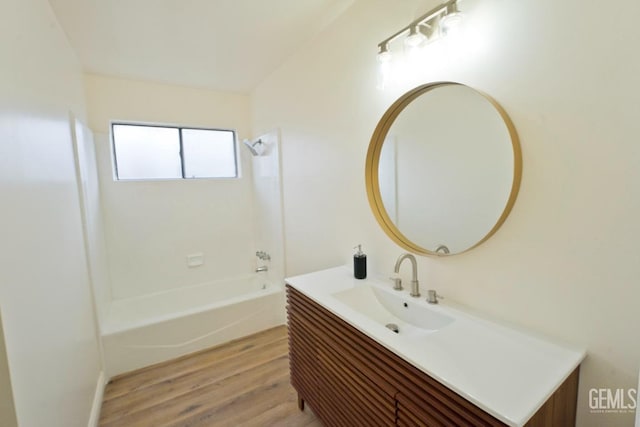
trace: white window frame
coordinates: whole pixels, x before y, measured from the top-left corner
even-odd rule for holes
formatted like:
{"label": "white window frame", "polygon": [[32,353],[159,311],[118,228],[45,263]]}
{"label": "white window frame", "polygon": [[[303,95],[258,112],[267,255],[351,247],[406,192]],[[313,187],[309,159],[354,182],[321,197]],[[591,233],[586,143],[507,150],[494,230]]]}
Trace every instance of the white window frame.
{"label": "white window frame", "polygon": [[[235,129],[214,128],[161,123],[137,122],[131,121],[118,120],[110,122],[110,138],[113,179],[117,182],[135,182],[158,181],[179,181],[202,180],[235,180],[241,178],[237,133]],[[118,175],[116,148],[113,127],[116,125],[121,125],[145,127],[167,128],[178,129],[180,149],[180,160],[182,177],[172,178],[130,178],[121,179]],[[231,132],[233,136],[235,176],[231,177],[189,177],[185,176],[185,168],[183,150],[182,129],[212,131]]]}

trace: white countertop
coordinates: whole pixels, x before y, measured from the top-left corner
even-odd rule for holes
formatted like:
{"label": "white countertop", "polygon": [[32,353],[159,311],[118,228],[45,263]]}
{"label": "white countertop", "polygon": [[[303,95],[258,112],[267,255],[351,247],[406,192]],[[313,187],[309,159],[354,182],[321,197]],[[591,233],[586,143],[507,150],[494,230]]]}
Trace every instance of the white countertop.
{"label": "white countertop", "polygon": [[452,307],[445,302],[437,305],[426,304],[426,289],[421,289],[424,296],[414,300],[413,304],[425,304],[430,309],[454,318],[452,323],[440,329],[421,336],[404,337],[396,334],[333,297],[334,293],[365,285],[392,287],[391,281],[377,278],[355,279],[349,267],[338,267],[285,279],[287,283],[376,341],[498,419],[511,426],[522,426],[529,420],[582,361],[586,355],[585,351],[565,347],[501,324],[483,319]]}

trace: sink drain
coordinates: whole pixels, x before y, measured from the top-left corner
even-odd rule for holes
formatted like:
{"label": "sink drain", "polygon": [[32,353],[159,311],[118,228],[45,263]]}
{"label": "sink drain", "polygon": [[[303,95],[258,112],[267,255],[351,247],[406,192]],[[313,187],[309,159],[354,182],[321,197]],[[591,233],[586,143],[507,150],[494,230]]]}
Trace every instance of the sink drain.
{"label": "sink drain", "polygon": [[386,327],[387,328],[396,333],[399,333],[399,329],[397,324],[393,323],[389,323],[385,325]]}

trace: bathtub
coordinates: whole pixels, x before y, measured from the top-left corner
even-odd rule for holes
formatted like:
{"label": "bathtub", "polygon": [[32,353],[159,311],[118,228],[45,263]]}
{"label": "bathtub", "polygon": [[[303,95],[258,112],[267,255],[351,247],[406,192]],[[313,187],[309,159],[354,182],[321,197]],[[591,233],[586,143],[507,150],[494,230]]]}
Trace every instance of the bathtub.
{"label": "bathtub", "polygon": [[137,297],[112,301],[101,331],[105,368],[108,378],[136,369],[220,344],[285,323],[284,296],[283,286],[268,282],[257,275],[218,281]]}

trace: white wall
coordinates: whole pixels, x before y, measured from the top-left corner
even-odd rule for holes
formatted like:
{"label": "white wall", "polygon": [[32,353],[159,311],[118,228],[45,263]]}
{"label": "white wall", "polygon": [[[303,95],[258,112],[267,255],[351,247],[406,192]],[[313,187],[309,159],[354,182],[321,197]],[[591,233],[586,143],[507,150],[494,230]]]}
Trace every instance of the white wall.
{"label": "white wall", "polygon": [[582,367],[578,408],[579,426],[627,426],[633,424],[633,414],[591,414],[587,404],[589,388],[633,388],[637,381],[640,344],[634,331],[638,328],[637,309],[640,298],[638,254],[640,202],[640,146],[636,141],[640,126],[637,91],[640,68],[638,57],[640,3],[627,0],[617,5],[622,12],[602,13],[601,4],[590,2],[467,0],[460,7],[466,11],[471,37],[456,41],[432,47],[424,62],[382,93],[376,90],[376,44],[436,3],[394,2],[371,0],[358,2],[317,39],[267,78],[253,93],[253,133],[276,127],[281,128],[288,275],[299,274],[350,261],[353,245],[363,243],[371,269],[389,273],[400,250],[380,231],[369,209],[364,187],[364,161],[371,133],[385,110],[401,93],[423,82],[446,80],[459,81],[492,95],[509,113],[521,138],[524,166],[522,185],[516,205],[504,225],[488,242],[468,253],[448,258],[420,258],[419,271],[423,288],[435,288],[449,299],[488,315],[588,349],[589,355]]}
{"label": "white wall", "polygon": [[70,110],[82,119],[85,114],[81,69],[46,0],[8,0],[3,2],[0,20],[3,36],[0,40],[0,192],[2,203],[0,211],[0,301],[5,342],[17,418],[19,426],[87,426],[100,370],[99,356],[84,247],[69,117]]}
{"label": "white wall", "polygon": [[[245,95],[92,75],[85,75],[90,126],[95,135],[113,299],[125,298],[231,277],[246,275],[253,271],[255,252],[253,241],[253,227],[251,181],[248,153],[240,146],[242,178],[230,180],[190,180],[127,182],[115,182],[112,177],[111,152],[108,133],[110,120],[123,120],[230,129],[237,130],[239,139],[249,136],[249,97]],[[187,268],[186,255],[203,252],[206,261],[202,267]]]}

